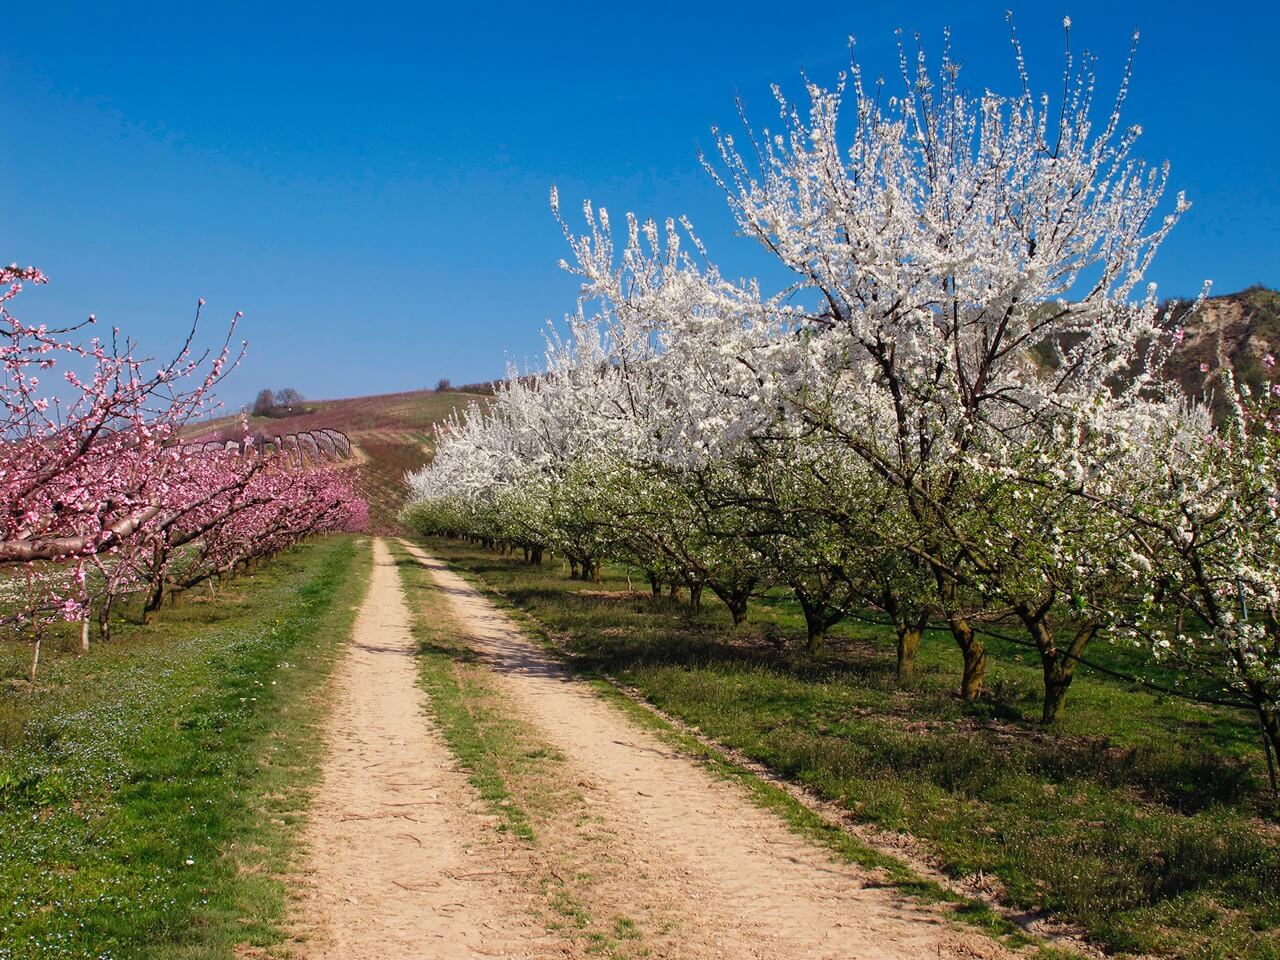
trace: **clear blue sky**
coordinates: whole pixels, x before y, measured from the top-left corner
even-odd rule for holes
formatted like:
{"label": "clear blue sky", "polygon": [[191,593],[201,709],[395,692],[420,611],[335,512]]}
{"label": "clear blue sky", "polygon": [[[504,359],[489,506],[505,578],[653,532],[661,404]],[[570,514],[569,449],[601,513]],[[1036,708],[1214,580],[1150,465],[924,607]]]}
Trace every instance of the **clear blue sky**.
{"label": "clear blue sky", "polygon": [[[538,359],[543,324],[573,308],[576,285],[556,268],[564,244],[546,204],[553,181],[571,212],[586,195],[617,213],[689,214],[731,272],[756,272],[762,263],[747,241],[733,238],[725,203],[698,166],[696,153],[713,123],[732,124],[735,92],[760,124],[773,121],[770,81],[794,87],[801,70],[826,83],[847,63],[846,38],[854,34],[867,74],[894,73],[893,28],[921,31],[935,51],[941,27],[950,24],[969,87],[1009,90],[1013,77],[1002,3],[686,3],[675,4],[389,6],[373,3],[299,6],[69,3],[10,19],[0,63],[6,117],[3,154],[5,262],[35,263],[54,283],[19,300],[23,317],[57,322],[94,312],[158,349],[175,341],[200,295],[218,321],[241,308],[252,353],[223,396],[240,404],[262,386],[294,386],[312,398],[422,388],[447,375],[456,383],[500,375],[507,359]],[[1174,184],[1196,204],[1167,245],[1154,272],[1164,294],[1188,294],[1208,277],[1222,293],[1256,282],[1280,285],[1280,218],[1275,49],[1280,13],[1269,4],[1069,2],[1013,5],[1037,87],[1053,91],[1061,72],[1061,17],[1073,16],[1073,45],[1100,53],[1104,91],[1111,92],[1135,26],[1143,35],[1128,119],[1144,124],[1143,156],[1172,161]]]}

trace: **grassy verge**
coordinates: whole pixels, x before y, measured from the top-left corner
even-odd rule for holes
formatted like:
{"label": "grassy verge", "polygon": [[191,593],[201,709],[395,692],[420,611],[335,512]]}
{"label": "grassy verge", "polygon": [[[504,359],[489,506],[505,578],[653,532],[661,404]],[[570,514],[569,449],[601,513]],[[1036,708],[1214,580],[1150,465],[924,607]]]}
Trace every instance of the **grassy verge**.
{"label": "grassy verge", "polygon": [[[918,900],[949,905],[957,919],[980,929],[1011,947],[1038,945],[1037,960],[1050,960],[1075,953],[1058,953],[984,901],[960,896],[941,884],[922,875],[899,859],[861,841],[831,818],[818,813],[768,776],[727,754],[713,742],[700,737],[649,704],[637,702],[633,689],[624,688],[615,677],[602,674],[577,657],[577,673],[604,699],[629,716],[632,721],[722,779],[739,784],[757,805],[777,815],[796,831],[843,860],[877,872],[883,882]],[[564,656],[565,648],[538,620],[514,605],[488,582],[464,571],[462,575],[509,613],[532,639],[540,642],[553,656]]]}
{"label": "grassy verge", "polygon": [[394,541],[391,545],[409,604],[419,660],[419,681],[428,694],[427,707],[455,758],[467,773],[468,778],[497,820],[499,829],[533,845],[536,839],[527,812],[508,787],[509,772],[522,753],[521,726],[509,713],[500,709],[496,695],[483,670],[476,667],[464,633],[427,572]]}
{"label": "grassy verge", "polygon": [[418,644],[421,683],[428,693],[428,708],[448,746],[495,817],[498,831],[518,838],[524,846],[520,871],[538,895],[547,929],[583,946],[590,955],[624,959],[648,955],[644,932],[631,917],[617,913],[596,898],[596,868],[608,857],[607,842],[602,839],[579,791],[563,776],[563,755],[547,744],[514,712],[497,689],[490,669],[476,661],[466,634],[429,572],[393,541],[392,550],[398,564],[411,611],[413,632]]}
{"label": "grassy verge", "polygon": [[[555,567],[534,568],[454,543],[432,541],[430,549],[483,580],[547,627],[584,670],[615,675],[663,710],[872,823],[919,837],[950,874],[997,877],[1005,900],[1021,909],[1049,908],[1113,951],[1203,958],[1266,960],[1280,956],[1280,847],[1274,827],[1275,808],[1264,794],[1255,734],[1246,716],[1156,696],[1105,677],[1083,676],[1073,688],[1066,722],[1051,734],[1038,729],[1036,667],[1022,661],[1022,651],[993,644],[989,696],[970,706],[952,696],[959,661],[947,637],[926,637],[919,679],[904,689],[893,677],[893,639],[875,626],[843,625],[822,657],[808,658],[771,641],[803,633],[799,613],[779,597],[765,598],[747,629],[731,630],[726,612],[715,603],[695,619],[671,602],[631,594],[623,572],[611,570],[605,584],[585,585],[566,581]],[[1131,654],[1104,646],[1095,655],[1121,666]]]}
{"label": "grassy verge", "polygon": [[[368,547],[347,536],[305,544],[228,587],[216,600],[190,600],[168,610],[152,627],[120,626],[112,643],[96,646],[88,656],[50,655],[35,690],[11,678],[0,692],[0,958],[226,958],[280,941],[286,891],[279,877],[289,862],[293,835],[316,771],[319,743],[313,732],[324,708],[323,687],[367,581]],[[0,675],[10,678],[26,669],[24,647],[0,647]]]}

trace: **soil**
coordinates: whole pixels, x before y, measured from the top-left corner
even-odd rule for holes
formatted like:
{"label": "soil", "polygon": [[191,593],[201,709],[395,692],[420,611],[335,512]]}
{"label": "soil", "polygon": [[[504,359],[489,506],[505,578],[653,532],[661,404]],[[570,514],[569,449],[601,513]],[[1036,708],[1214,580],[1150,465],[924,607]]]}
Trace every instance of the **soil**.
{"label": "soil", "polygon": [[[580,812],[567,808],[562,816],[538,824],[539,838],[546,837],[546,855],[589,863],[592,881],[584,895],[592,915],[615,913],[633,920],[652,956],[702,958],[851,958],[889,960],[925,957],[1004,958],[1011,953],[984,935],[959,928],[942,909],[910,902],[885,885],[877,873],[839,861],[830,852],[793,833],[782,820],[752,802],[740,786],[723,781],[637,725],[533,642],[502,612],[444,564],[406,543],[405,547],[427,567],[471,636],[473,646],[512,710],[563,757],[563,776],[576,785],[589,814],[587,830]],[[575,857],[574,844],[591,845]]]}
{"label": "soil", "polygon": [[299,879],[295,956],[348,960],[397,960],[401,958],[548,957],[564,954],[522,905],[527,898],[509,864],[515,854],[494,830],[472,788],[423,711],[409,618],[398,571],[384,540],[375,540],[372,580],[356,620],[350,645],[334,675],[332,709],[325,726],[328,751],[322,781],[303,836],[310,855]]}
{"label": "soil", "polygon": [[[350,960],[499,957],[534,958],[607,956],[726,960],[1005,958],[1011,953],[987,937],[954,924],[943,908],[912,903],[895,894],[876,873],[841,862],[750,800],[741,786],[725,782],[644,730],[526,637],[511,620],[444,564],[404,544],[429,571],[468,634],[483,674],[502,710],[520,725],[522,741],[544,745],[553,756],[551,802],[533,810],[534,844],[496,829],[499,822],[456,763],[426,710],[417,677],[410,615],[398,571],[385,540],[375,539],[372,580],[333,680],[322,782],[305,827],[306,865],[297,878],[293,956]],[[532,788],[517,772],[513,792]]]}

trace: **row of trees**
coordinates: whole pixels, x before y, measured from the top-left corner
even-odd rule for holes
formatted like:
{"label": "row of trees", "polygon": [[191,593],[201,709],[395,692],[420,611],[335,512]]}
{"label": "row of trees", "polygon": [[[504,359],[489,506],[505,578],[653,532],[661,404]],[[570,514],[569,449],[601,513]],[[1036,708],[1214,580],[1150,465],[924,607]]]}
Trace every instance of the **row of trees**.
{"label": "row of trees", "polygon": [[218,408],[213,390],[237,363],[245,345],[233,352],[234,320],[219,350],[196,355],[192,350],[200,309],[186,341],[173,358],[160,362],[139,355],[135,344],[113,329],[108,337],[85,338],[95,319],[63,330],[25,324],[10,312],[10,303],[26,283],[47,282],[39,270],[14,266],[0,269],[0,366],[0,569],[5,603],[0,622],[33,630],[33,679],[39,662],[41,627],[52,619],[80,620],[86,649],[94,609],[104,636],[109,632],[113,606],[122,595],[142,592],[147,618],[173,593],[224,576],[315,533],[359,527],[364,511],[352,471],[335,465],[294,470],[291,459],[268,451],[214,449],[182,440],[183,428]]}
{"label": "row of trees", "polygon": [[304,402],[302,394],[294,388],[289,387],[273,391],[269,389],[264,389],[259,392],[249,410],[254,416],[275,417],[281,417],[288,416],[301,411],[294,408],[300,408]]}
{"label": "row of trees", "polygon": [[1164,200],[1167,167],[1149,167],[1133,155],[1141,129],[1121,123],[1129,69],[1110,108],[1096,109],[1093,61],[1068,59],[1061,101],[1034,95],[1014,37],[1018,93],[967,95],[949,53],[936,68],[903,48],[901,89],[867,88],[856,62],[833,91],[809,84],[804,105],[778,95],[780,129],[716,134],[717,155],[703,162],[726,194],[738,227],[792,278],[777,292],[721,274],[687,221],[643,222],[629,215],[617,240],[607,212],[586,204],[584,234],[563,225],[583,294],[565,332],[550,337],[545,372],[509,382],[442,428],[436,460],[412,478],[408,519],[420,529],[561,552],[587,578],[608,558],[645,568],[653,586],[683,585],[694,606],[708,589],[740,620],[762,589],[788,587],[804,611],[812,647],[845,615],[876,616],[896,629],[898,672],[908,678],[925,627],[946,626],[963,656],[959,690],[969,700],[982,694],[986,634],[1014,635],[1040,655],[1046,723],[1060,718],[1077,666],[1097,639],[1138,643],[1173,668],[1218,682],[1225,697],[1254,709],[1270,743],[1280,746],[1280,414],[1274,381],[1263,394],[1237,390],[1228,370],[1205,388],[1225,400],[1226,416],[1162,380],[1161,366],[1183,336],[1143,276],[1188,202]]}

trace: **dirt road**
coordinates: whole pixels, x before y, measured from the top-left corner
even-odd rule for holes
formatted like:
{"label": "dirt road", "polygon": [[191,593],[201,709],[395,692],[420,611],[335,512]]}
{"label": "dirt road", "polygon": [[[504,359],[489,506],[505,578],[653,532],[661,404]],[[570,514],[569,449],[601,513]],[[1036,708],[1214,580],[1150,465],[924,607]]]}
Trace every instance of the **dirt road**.
{"label": "dirt road", "polygon": [[599,952],[564,930],[548,927],[537,900],[547,892],[523,880],[535,860],[557,877],[572,874],[583,911],[627,919],[614,954],[675,958],[724,958],[904,960],[911,958],[1003,958],[1010,954],[993,941],[955,926],[940,912],[904,901],[868,874],[793,834],[782,821],[640,728],[563,669],[462,578],[406,543],[449,599],[509,711],[561,755],[562,769],[580,801],[563,803],[537,821],[537,849],[521,849],[519,841],[499,837],[424,711],[415,678],[406,603],[385,543],[377,541],[373,582],[356,625],[350,652],[339,669],[324,784],[306,835],[312,851],[301,914],[311,935],[301,951],[305,956],[342,958],[587,956]]}
{"label": "dirt road", "polygon": [[934,912],[908,904],[883,887],[868,883],[868,873],[835,861],[828,852],[796,836],[779,819],[750,802],[737,787],[717,779],[637,726],[582,683],[571,678],[550,655],[528,640],[512,621],[444,564],[406,545],[431,571],[518,712],[567,758],[571,774],[586,786],[594,815],[608,824],[624,854],[611,859],[615,870],[635,881],[631,897],[673,904],[683,919],[685,952],[692,956],[755,957],[908,958],[950,956],[1000,955],[1002,950],[984,938],[956,931]]}
{"label": "dirt road", "polygon": [[522,907],[523,894],[504,868],[508,855],[477,802],[471,787],[422,711],[409,618],[398,573],[384,540],[375,540],[373,577],[354,627],[350,647],[333,678],[334,703],[326,727],[329,757],[304,836],[310,855],[302,880],[296,953],[317,960],[396,960],[412,958],[539,957],[558,955]]}

